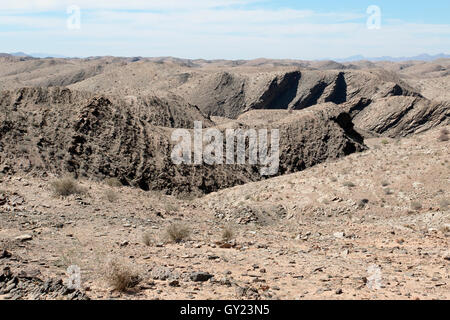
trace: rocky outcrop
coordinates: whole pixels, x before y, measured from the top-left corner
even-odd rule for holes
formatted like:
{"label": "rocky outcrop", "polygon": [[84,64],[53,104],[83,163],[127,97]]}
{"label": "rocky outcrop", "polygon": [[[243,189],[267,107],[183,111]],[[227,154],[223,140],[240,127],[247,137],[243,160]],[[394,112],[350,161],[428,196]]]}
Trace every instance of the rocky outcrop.
{"label": "rocky outcrop", "polygon": [[422,132],[441,125],[448,125],[450,122],[450,103],[446,102],[435,102],[421,97],[399,96],[393,96],[374,100],[362,99],[352,101],[344,105],[344,110],[348,111],[351,115],[356,127],[370,133],[392,137],[399,137]]}
{"label": "rocky outcrop", "polygon": [[224,72],[220,73],[214,73],[199,79],[197,84],[193,84],[191,93],[185,95],[183,91],[174,90],[192,104],[198,105],[205,114],[232,118],[236,118],[244,112],[257,109],[300,110],[317,104],[329,102],[340,104],[357,98],[377,99],[392,96],[420,96],[414,89],[392,74],[385,71],[372,72],[360,71],[343,71],[329,70],[325,71],[307,70],[296,70],[281,72],[241,73]]}
{"label": "rocky outcrop", "polygon": [[36,274],[40,274],[40,272],[29,273],[22,271],[17,274],[14,274],[9,267],[4,267],[2,273],[0,273],[0,296],[8,296],[8,299],[17,300],[86,300],[90,300],[86,294],[80,290],[70,288],[64,283],[62,279],[51,279],[44,281],[39,278]]}
{"label": "rocky outcrop", "polygon": [[[162,190],[167,193],[206,193],[248,182],[267,178],[261,175],[259,165],[242,164],[228,165],[175,165],[170,158],[174,143],[171,139],[172,127],[163,126],[151,119],[151,111],[137,111],[134,105],[116,101],[105,96],[98,96],[79,101],[67,100],[67,104],[48,104],[44,101],[61,101],[49,93],[39,94],[28,89],[21,93],[9,94],[2,98],[0,122],[0,167],[9,172],[20,171],[35,172],[44,171],[59,174],[71,173],[79,177],[87,177],[100,180],[106,177],[117,177],[126,185],[131,185],[146,189]],[[362,138],[354,131],[350,115],[331,103],[297,111],[283,111],[255,110],[249,115],[231,123],[233,128],[276,128],[280,130],[280,164],[278,174],[299,171],[328,159],[341,157],[364,149]],[[189,119],[185,115],[186,127],[190,127]],[[154,100],[145,100],[149,107]],[[24,97],[34,97],[29,101]],[[254,119],[263,119],[259,123]],[[227,128],[219,126],[222,131]],[[71,96],[67,91],[64,95]],[[160,113],[165,109],[161,106]]]}

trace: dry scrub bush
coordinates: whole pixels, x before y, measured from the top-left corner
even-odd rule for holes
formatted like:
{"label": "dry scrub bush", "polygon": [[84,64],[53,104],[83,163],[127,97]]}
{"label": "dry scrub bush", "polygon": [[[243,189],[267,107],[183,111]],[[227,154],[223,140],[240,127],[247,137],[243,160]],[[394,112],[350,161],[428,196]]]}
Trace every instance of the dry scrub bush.
{"label": "dry scrub bush", "polygon": [[352,188],[356,186],[355,185],[353,182],[347,181],[342,184],[346,187]]}
{"label": "dry scrub bush", "polygon": [[440,204],[440,208],[443,212],[444,211],[448,210],[450,205],[450,201],[446,199],[444,199],[440,201],[439,206]]}
{"label": "dry scrub bush", "polygon": [[228,242],[235,238],[234,232],[231,226],[225,226],[222,231],[222,240]]}
{"label": "dry scrub bush", "polygon": [[190,233],[190,232],[189,228],[182,224],[178,223],[174,223],[169,226],[166,230],[167,235],[170,240],[176,243],[178,243],[184,240],[189,237]]}
{"label": "dry scrub bush", "polygon": [[122,184],[119,179],[115,178],[106,178],[105,180],[104,178],[104,183],[111,187],[121,187],[122,185]]}
{"label": "dry scrub bush", "polygon": [[113,289],[120,292],[124,292],[135,287],[140,281],[140,278],[138,274],[130,269],[129,267],[116,261],[110,261],[107,267],[106,273],[106,277],[109,283]]}
{"label": "dry scrub bush", "polygon": [[177,213],[180,209],[181,208],[177,205],[172,203],[167,203],[165,206],[165,211],[169,213]]}
{"label": "dry scrub bush", "polygon": [[449,141],[450,139],[449,135],[449,131],[446,129],[442,129],[440,133],[440,136],[438,138],[439,141]]}
{"label": "dry scrub bush", "polygon": [[152,237],[152,235],[151,234],[147,232],[148,233],[143,234],[142,239],[143,243],[147,246],[151,246],[153,242]]}
{"label": "dry scrub bush", "polygon": [[118,197],[118,195],[114,190],[108,189],[109,190],[105,190],[104,194],[104,198],[108,200],[109,202],[113,202],[117,201]]}
{"label": "dry scrub bush", "polygon": [[64,197],[75,194],[83,194],[87,191],[85,189],[81,187],[77,184],[76,180],[70,177],[65,177],[60,179],[59,179],[51,183],[51,186],[55,194],[55,195]]}
{"label": "dry scrub bush", "polygon": [[411,209],[415,210],[416,211],[420,210],[421,208],[422,210],[422,204],[420,202],[414,201],[412,202],[411,203]]}

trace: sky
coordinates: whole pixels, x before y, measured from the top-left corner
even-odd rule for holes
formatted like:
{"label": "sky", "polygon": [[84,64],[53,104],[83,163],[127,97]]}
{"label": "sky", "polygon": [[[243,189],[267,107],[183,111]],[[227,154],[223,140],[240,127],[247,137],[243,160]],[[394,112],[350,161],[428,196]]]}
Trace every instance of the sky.
{"label": "sky", "polygon": [[319,59],[338,59],[360,54],[369,57],[389,56],[398,57],[422,54],[450,53],[450,0],[421,1],[329,0],[322,1],[282,0],[75,0],[0,0],[0,52],[48,53],[74,57],[101,56],[105,55],[158,57],[167,56],[195,59],[248,59],[261,58],[314,60]]}

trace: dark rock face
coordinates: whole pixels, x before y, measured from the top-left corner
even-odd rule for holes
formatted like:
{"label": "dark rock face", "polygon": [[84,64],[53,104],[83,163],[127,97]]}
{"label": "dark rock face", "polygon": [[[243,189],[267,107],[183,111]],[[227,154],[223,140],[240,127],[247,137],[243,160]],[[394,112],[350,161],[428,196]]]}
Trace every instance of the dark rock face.
{"label": "dark rock face", "polygon": [[5,267],[0,275],[0,295],[8,295],[9,299],[18,300],[26,300],[30,299],[39,300],[53,300],[57,299],[78,300],[89,300],[89,297],[84,293],[79,290],[71,289],[66,286],[61,279],[51,279],[44,281],[34,275],[23,272],[16,275],[13,274],[9,267]]}
{"label": "dark rock face", "polygon": [[[136,186],[146,190],[160,190],[170,193],[207,193],[244,183],[263,179],[259,171],[259,165],[203,165],[194,167],[190,165],[174,165],[170,157],[174,142],[170,141],[173,128],[160,126],[158,121],[150,116],[159,114],[157,109],[137,112],[134,106],[103,96],[94,97],[78,100],[73,93],[52,88],[49,92],[39,89],[17,93],[6,93],[1,100],[0,143],[1,165],[16,171],[46,171],[61,174],[69,172],[79,177],[89,177],[100,179],[107,177],[118,177],[123,184]],[[235,123],[237,129],[264,128],[280,130],[280,174],[299,171],[331,158],[338,158],[364,149],[363,140],[353,129],[350,115],[331,103],[298,111],[279,113],[280,111],[255,110]],[[201,120],[201,113],[183,117],[179,110],[179,116],[172,114],[173,123],[190,128],[195,117]],[[64,100],[58,94],[69,97],[66,104],[54,104],[51,102]],[[159,106],[160,114],[164,115],[165,104]],[[260,124],[254,124],[257,118],[265,119]],[[205,117],[205,128],[210,122]],[[279,120],[270,120],[273,115]]]}
{"label": "dark rock face", "polygon": [[391,137],[400,137],[422,132],[440,125],[448,125],[450,122],[450,103],[446,102],[435,102],[421,97],[401,96],[393,96],[373,100],[362,99],[349,102],[344,105],[344,109],[350,113],[356,127],[364,131],[379,135]]}
{"label": "dark rock face", "polygon": [[193,84],[192,94],[178,93],[188,101],[198,106],[205,114],[232,118],[236,118],[243,113],[250,110],[267,109],[285,110],[289,109],[298,110],[310,107],[314,105],[329,102],[340,104],[358,98],[374,99],[392,96],[421,96],[409,86],[394,75],[387,72],[373,73],[353,70],[349,71],[329,70],[325,71],[313,70],[295,70],[297,71],[269,72],[260,74],[233,72],[216,73],[199,80],[198,84]]}
{"label": "dark rock face", "polygon": [[195,272],[190,275],[190,279],[195,282],[205,282],[214,277],[214,276],[208,273],[204,272]]}

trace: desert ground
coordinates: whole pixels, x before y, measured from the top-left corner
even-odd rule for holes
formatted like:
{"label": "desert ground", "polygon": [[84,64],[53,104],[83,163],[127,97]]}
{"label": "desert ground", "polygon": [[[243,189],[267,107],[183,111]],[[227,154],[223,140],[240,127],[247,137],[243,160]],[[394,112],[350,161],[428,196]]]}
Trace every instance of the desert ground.
{"label": "desert ground", "polygon": [[[450,299],[450,157],[449,153],[450,121],[450,60],[394,62],[356,62],[348,63],[277,60],[226,61],[188,60],[172,58],[140,58],[38,59],[0,55],[0,299],[242,299],[259,300],[282,299]],[[204,128],[280,129],[280,168],[276,177],[261,176],[256,165],[174,165],[170,159],[171,133],[178,128],[193,130],[194,121],[202,121]],[[71,282],[73,266],[79,267],[81,284],[75,288]]]}

